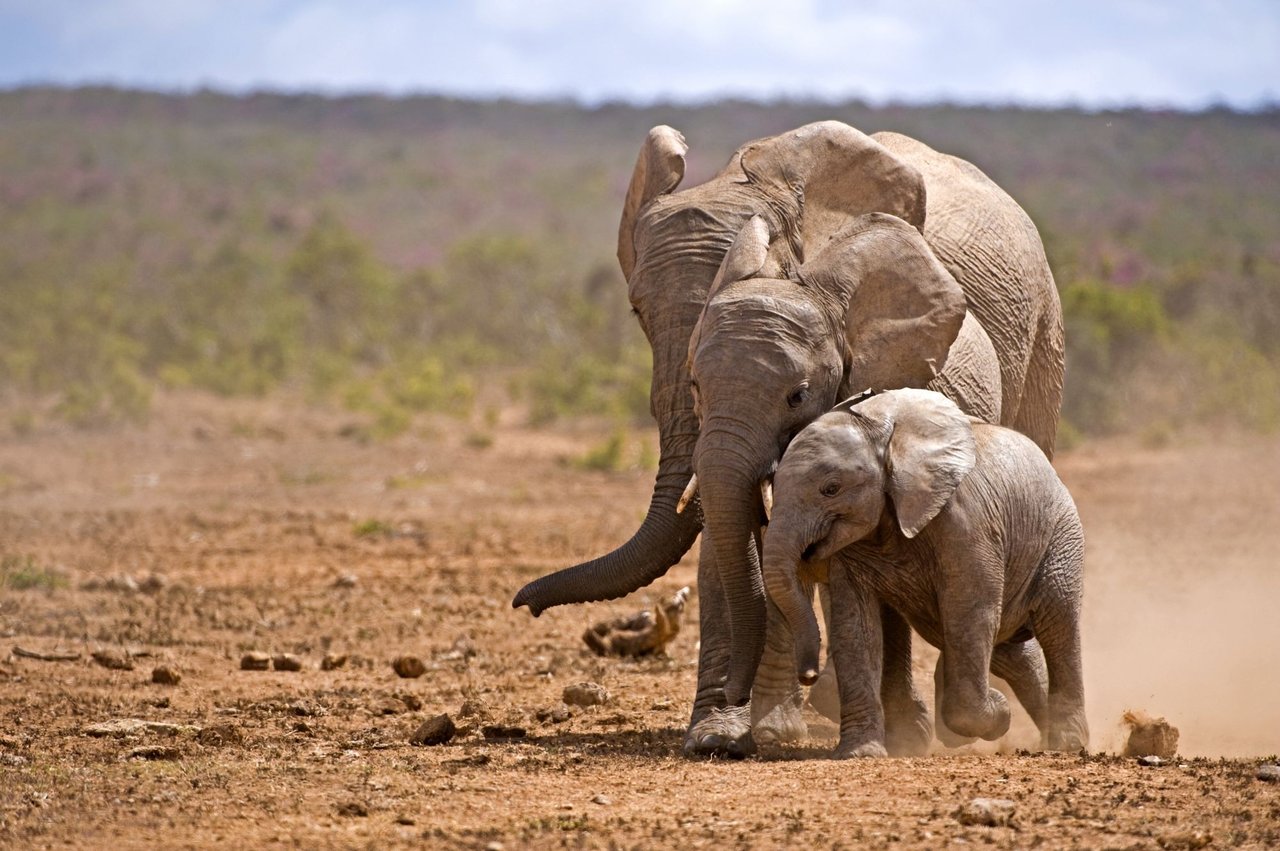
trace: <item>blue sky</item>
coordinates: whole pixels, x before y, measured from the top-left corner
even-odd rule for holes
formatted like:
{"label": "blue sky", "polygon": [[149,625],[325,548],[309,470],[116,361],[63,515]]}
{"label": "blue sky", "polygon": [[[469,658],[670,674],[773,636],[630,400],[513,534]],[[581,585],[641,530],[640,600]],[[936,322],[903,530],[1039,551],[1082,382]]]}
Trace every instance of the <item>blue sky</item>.
{"label": "blue sky", "polygon": [[414,92],[603,100],[699,100],[720,96],[845,98],[1101,106],[1133,104],[1195,108],[1222,101],[1241,108],[1280,100],[1280,0],[849,0],[639,0],[477,0],[469,3],[391,0],[0,0],[0,85],[102,83],[169,89],[194,88]]}

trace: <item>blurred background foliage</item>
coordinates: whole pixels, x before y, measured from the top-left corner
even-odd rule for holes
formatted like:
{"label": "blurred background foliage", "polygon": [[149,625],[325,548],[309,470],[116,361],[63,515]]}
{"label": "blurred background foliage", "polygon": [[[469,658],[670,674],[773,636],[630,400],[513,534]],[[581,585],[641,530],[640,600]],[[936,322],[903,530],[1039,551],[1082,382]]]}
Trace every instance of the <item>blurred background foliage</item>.
{"label": "blurred background foliage", "polygon": [[518,403],[534,425],[588,414],[647,422],[649,357],[613,257],[620,204],[640,142],[649,126],[666,122],[684,131],[691,146],[686,186],[708,178],[740,143],[818,119],[839,118],[865,131],[898,130],[974,162],[1015,197],[1039,225],[1061,291],[1069,336],[1064,439],[1134,430],[1159,441],[1190,423],[1229,423],[1268,431],[1280,422],[1280,113],[1043,110],[735,102],[649,107],[365,96],[161,94],[103,88],[0,91],[0,390],[16,431],[49,419],[86,427],[144,419],[156,388],[195,388],[231,396],[290,391],[366,414],[371,436],[397,435],[422,411],[493,421],[493,408]]}

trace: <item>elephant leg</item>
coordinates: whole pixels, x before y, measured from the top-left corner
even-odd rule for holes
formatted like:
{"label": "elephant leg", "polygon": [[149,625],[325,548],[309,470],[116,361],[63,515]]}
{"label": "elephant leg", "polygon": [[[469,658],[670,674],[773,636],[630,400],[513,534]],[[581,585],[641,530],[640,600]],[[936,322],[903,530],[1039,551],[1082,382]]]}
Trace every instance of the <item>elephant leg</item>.
{"label": "elephant leg", "polygon": [[967,585],[955,589],[940,599],[943,652],[938,663],[942,670],[941,719],[947,728],[962,736],[975,736],[992,741],[1006,734],[1010,724],[1010,712],[1005,695],[990,686],[990,672],[995,634],[1000,620],[1001,579],[1003,572],[1000,565],[980,565],[977,570],[969,569],[962,573],[971,578]]}
{"label": "elephant leg", "polygon": [[1053,458],[1063,394],[1064,366],[1064,333],[1058,311],[1046,311],[1042,316],[1031,351],[1020,404],[1011,424],[1013,428],[1030,437],[1045,453],[1049,460]]}
{"label": "elephant leg", "polygon": [[1049,723],[1048,678],[1044,654],[1038,641],[1033,638],[1027,641],[1002,643],[993,649],[991,672],[1008,682],[1014,693],[1041,733],[1042,745],[1047,742]]}
{"label": "elephant leg", "polygon": [[[768,617],[765,651],[754,682],[751,701],[753,734],[757,742],[781,743],[798,741],[807,737],[808,730],[802,715],[804,695],[796,670],[791,629],[772,598],[767,598]],[[802,582],[806,595],[812,597],[812,583]]]}
{"label": "elephant leg", "polygon": [[851,581],[845,569],[831,570],[829,583],[833,609],[838,615],[831,624],[830,639],[837,675],[841,705],[840,737],[834,758],[845,758],[886,756],[885,737],[885,721],[879,695],[884,653],[880,602],[868,589]]}
{"label": "elephant leg", "polygon": [[944,654],[940,654],[934,670],[935,719],[935,731],[937,738],[946,748],[958,748],[975,742],[977,737],[969,736],[962,736],[952,731],[943,721],[942,704],[944,689],[944,662],[943,658]]}
{"label": "elephant leg", "polygon": [[901,756],[920,756],[926,754],[933,737],[933,728],[928,709],[915,687],[912,669],[912,638],[910,625],[899,613],[883,603],[880,610],[883,641],[883,662],[880,695],[885,716],[886,744],[890,754]]}
{"label": "elephant leg", "polygon": [[[1050,554],[1067,550],[1067,557],[1058,559],[1059,563],[1042,566],[1041,576],[1071,576],[1075,581],[1045,582],[1051,596],[1042,600],[1033,616],[1034,631],[1043,649],[1048,675],[1048,726],[1047,747],[1052,750],[1075,751],[1088,747],[1089,733],[1085,712],[1080,628],[1081,588],[1078,580],[1083,549],[1083,541],[1071,541],[1065,546],[1050,546]],[[1073,529],[1070,534],[1079,536],[1078,529]]]}
{"label": "elephant leg", "polygon": [[698,573],[698,585],[700,612],[700,646],[696,696],[683,747],[686,756],[723,756],[742,757],[754,752],[755,747],[751,735],[750,705],[739,707],[726,707],[724,688],[728,674],[731,647],[728,608],[715,559],[715,551],[708,533],[704,531],[701,538]]}

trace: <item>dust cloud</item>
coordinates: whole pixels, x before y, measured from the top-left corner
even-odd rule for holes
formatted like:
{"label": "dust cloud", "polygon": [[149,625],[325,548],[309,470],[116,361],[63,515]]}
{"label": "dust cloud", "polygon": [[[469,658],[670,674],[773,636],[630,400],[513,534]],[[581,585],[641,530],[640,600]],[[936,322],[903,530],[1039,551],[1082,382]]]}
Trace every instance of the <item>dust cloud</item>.
{"label": "dust cloud", "polygon": [[1190,446],[1155,450],[1106,443],[1060,457],[1056,465],[1079,505],[1087,537],[1085,614],[1083,623],[1087,706],[1092,735],[1091,750],[1121,751],[1124,741],[1123,712],[1132,709],[1167,718],[1181,733],[1178,751],[1185,756],[1259,756],[1280,753],[1280,440],[1270,437],[1202,437]]}

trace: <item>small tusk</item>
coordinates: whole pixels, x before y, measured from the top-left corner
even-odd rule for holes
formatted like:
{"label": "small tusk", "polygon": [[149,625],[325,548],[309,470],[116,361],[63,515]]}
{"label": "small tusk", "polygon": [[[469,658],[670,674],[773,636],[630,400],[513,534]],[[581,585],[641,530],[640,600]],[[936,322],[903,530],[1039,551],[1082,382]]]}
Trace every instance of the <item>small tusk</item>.
{"label": "small tusk", "polygon": [[772,481],[766,480],[761,483],[761,492],[766,519],[771,520],[771,516],[773,508],[773,496]]}
{"label": "small tusk", "polygon": [[682,514],[689,502],[693,499],[697,492],[698,486],[698,481],[696,473],[694,473],[676,505],[676,514]]}

